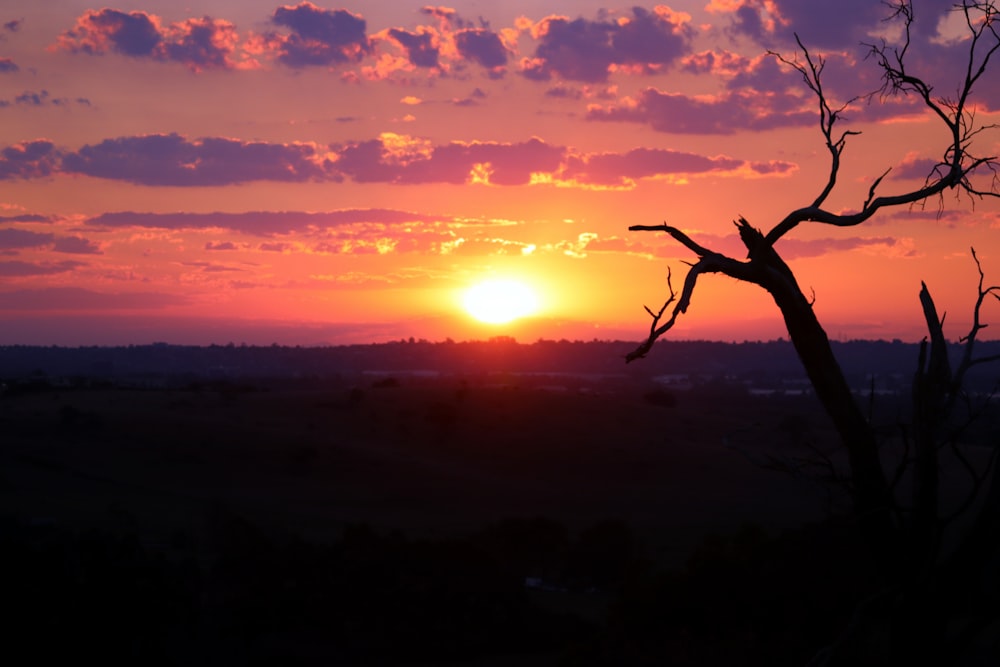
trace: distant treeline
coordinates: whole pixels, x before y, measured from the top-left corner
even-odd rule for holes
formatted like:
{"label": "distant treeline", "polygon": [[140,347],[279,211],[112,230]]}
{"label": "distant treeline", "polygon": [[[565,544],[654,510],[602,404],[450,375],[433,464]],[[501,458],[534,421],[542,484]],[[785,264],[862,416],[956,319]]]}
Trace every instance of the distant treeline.
{"label": "distant treeline", "polygon": [[[471,342],[408,340],[376,344],[321,347],[258,346],[236,345],[186,346],[161,343],[112,347],[0,346],[0,378],[13,379],[51,377],[120,378],[146,375],[230,378],[325,378],[350,376],[366,372],[401,373],[427,371],[445,374],[471,375],[495,373],[578,373],[642,378],[666,374],[686,374],[718,377],[726,375],[780,377],[803,375],[792,345],[786,340],[733,343],[705,341],[660,341],[648,357],[627,365],[623,357],[636,346],[633,341],[598,341],[539,340],[532,343],[519,343],[507,336],[489,340]],[[916,367],[919,345],[900,341],[858,341],[834,343],[834,349],[848,375],[856,379],[868,376],[911,375]],[[977,356],[1000,355],[999,341],[979,342]],[[995,377],[999,374],[987,367],[983,373]],[[957,357],[961,347],[952,346]]]}

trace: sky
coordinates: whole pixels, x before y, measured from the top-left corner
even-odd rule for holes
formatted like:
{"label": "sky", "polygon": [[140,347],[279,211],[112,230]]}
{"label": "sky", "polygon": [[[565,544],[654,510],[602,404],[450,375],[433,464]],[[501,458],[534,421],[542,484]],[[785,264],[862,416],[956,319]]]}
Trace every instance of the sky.
{"label": "sky", "polygon": [[[788,212],[811,203],[827,182],[831,163],[819,129],[817,101],[799,75],[767,52],[798,59],[795,35],[824,63],[824,90],[835,105],[847,105],[840,129],[851,131],[830,210],[857,211],[875,179],[891,168],[876,193],[889,195],[919,187],[949,142],[945,127],[912,98],[872,96],[881,79],[863,44],[901,36],[879,0],[676,0],[670,4],[618,5],[588,0],[506,1],[457,0],[435,7],[404,0],[284,4],[264,0],[140,1],[101,5],[79,0],[0,4],[0,344],[113,345],[146,343],[288,345],[371,343],[404,339],[641,340],[667,292],[668,269],[677,288],[693,256],[664,234],[628,231],[629,225],[670,223],[713,250],[744,257],[732,220],[742,216],[766,231]],[[921,339],[920,280],[924,280],[944,313],[949,338],[967,334],[979,276],[969,248],[975,247],[988,282],[1000,283],[1000,202],[947,195],[924,206],[884,210],[860,227],[803,224],[778,243],[832,339]],[[679,339],[768,340],[786,336],[777,310],[765,292],[722,276],[705,276],[671,336]],[[969,45],[951,0],[916,0],[908,63],[944,96],[954,92]],[[462,305],[469,289],[490,280],[515,281],[534,294],[538,310],[506,324],[480,323]],[[1000,60],[973,94],[978,123],[1000,123]],[[976,135],[974,146],[980,155],[1000,155],[1000,129]],[[985,308],[984,320],[1000,322],[1000,311]]]}

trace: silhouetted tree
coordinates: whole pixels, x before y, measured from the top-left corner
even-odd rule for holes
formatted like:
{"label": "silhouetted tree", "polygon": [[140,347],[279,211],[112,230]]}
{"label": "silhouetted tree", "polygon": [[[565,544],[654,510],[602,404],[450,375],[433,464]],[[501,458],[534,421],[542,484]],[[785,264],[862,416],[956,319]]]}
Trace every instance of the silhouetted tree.
{"label": "silhouetted tree", "polygon": [[[865,46],[884,77],[881,89],[836,107],[823,86],[824,59],[811,53],[795,35],[802,56],[790,58],[771,51],[772,55],[799,74],[817,99],[820,129],[830,156],[830,172],[819,194],[808,205],[792,210],[764,233],[742,217],[735,223],[748,255],[743,261],[702,246],[682,231],[670,225],[634,225],[629,230],[665,232],[697,256],[677,294],[667,273],[668,298],[657,312],[647,308],[652,320],[648,338],[626,357],[628,361],[643,357],[689,308],[699,276],[716,273],[759,286],[770,294],[782,315],[790,337],[818,397],[833,423],[848,457],[848,480],[856,521],[880,569],[886,587],[860,607],[852,631],[817,657],[817,664],[864,664],[864,651],[857,639],[863,632],[889,637],[878,664],[919,659],[942,665],[950,649],[963,646],[994,618],[1000,591],[981,589],[982,576],[987,567],[997,568],[1000,545],[1000,482],[986,490],[992,477],[968,463],[949,430],[966,369],[985,360],[972,356],[977,333],[981,330],[980,309],[986,296],[997,296],[997,288],[980,286],[972,330],[965,338],[964,359],[954,373],[949,367],[941,324],[926,286],[920,293],[931,339],[915,381],[915,422],[906,443],[912,443],[914,455],[904,457],[895,471],[886,468],[880,453],[877,433],[856,401],[812,305],[774,244],[804,222],[852,228],[865,222],[881,209],[921,203],[951,190],[975,200],[998,195],[998,157],[974,154],[973,143],[998,126],[980,122],[970,96],[976,86],[996,85],[996,79],[986,79],[987,67],[1000,47],[997,1],[961,0],[953,8],[963,16],[967,34],[967,58],[954,97],[939,97],[925,79],[910,69],[908,55],[915,12],[910,0],[891,0],[891,19],[902,23],[899,44],[892,46],[884,40]],[[859,132],[838,130],[842,114],[851,103],[874,96],[915,95],[946,130],[947,142],[941,158],[918,188],[890,195],[877,194],[887,171],[873,181],[863,204],[857,212],[839,213],[823,207],[837,184],[842,154],[849,137]],[[946,446],[968,468],[974,491],[966,507],[978,498],[982,509],[960,548],[943,555],[940,535],[952,516],[942,514],[938,482],[939,452]],[[894,490],[904,473],[913,488],[912,504],[901,503]],[[948,633],[949,622],[961,624],[965,631]]]}

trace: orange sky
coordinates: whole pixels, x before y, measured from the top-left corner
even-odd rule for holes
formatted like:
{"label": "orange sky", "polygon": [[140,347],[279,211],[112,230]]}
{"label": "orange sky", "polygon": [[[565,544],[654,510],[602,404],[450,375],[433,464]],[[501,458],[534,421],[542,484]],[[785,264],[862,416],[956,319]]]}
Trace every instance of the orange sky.
{"label": "orange sky", "polygon": [[[630,339],[641,340],[649,327],[643,306],[659,307],[669,266],[679,287],[691,254],[662,235],[627,232],[628,225],[670,222],[713,250],[743,256],[731,221],[741,215],[763,229],[815,198],[828,177],[829,161],[818,126],[815,100],[797,76],[764,52],[795,53],[793,32],[827,61],[824,83],[833,102],[841,103],[877,88],[879,74],[859,43],[894,34],[878,0],[812,4],[785,0],[719,0],[636,6],[574,1],[489,3],[467,0],[433,8],[401,1],[282,5],[258,0],[178,3],[150,0],[103,6],[51,0],[0,14],[0,344],[311,344],[377,342],[405,338]],[[922,278],[948,316],[946,332],[952,339],[966,333],[978,276],[968,248],[974,245],[988,277],[1000,284],[1000,201],[946,198],[921,209],[884,210],[860,228],[803,225],[778,244],[833,338],[921,338],[918,292]],[[857,210],[874,179],[892,166],[878,193],[890,194],[918,187],[947,144],[947,133],[911,99],[876,98],[850,107],[843,128],[863,132],[849,138],[837,190],[826,205],[834,211]],[[671,337],[734,340],[783,336],[779,315],[765,292],[708,275]],[[944,92],[952,91],[966,43],[947,11],[953,0],[913,0],[918,10],[911,65]],[[503,325],[477,324],[461,307],[469,286],[494,278],[517,279],[535,290],[541,308],[534,316]],[[1000,122],[1000,60],[975,97],[980,123]],[[978,154],[1000,155],[1000,130],[977,136]]]}

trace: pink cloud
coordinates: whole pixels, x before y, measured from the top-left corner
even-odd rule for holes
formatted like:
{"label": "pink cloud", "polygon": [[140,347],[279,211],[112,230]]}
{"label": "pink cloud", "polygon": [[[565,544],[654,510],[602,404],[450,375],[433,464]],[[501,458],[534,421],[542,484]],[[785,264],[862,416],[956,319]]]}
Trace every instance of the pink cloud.
{"label": "pink cloud", "polygon": [[290,29],[290,33],[267,33],[262,43],[283,64],[296,68],[311,66],[328,66],[358,61],[373,49],[366,33],[366,20],[345,10],[329,10],[320,8],[310,2],[303,2],[294,6],[280,6],[274,12],[271,19],[273,24]]}
{"label": "pink cloud", "polygon": [[21,277],[59,274],[73,271],[78,268],[87,265],[80,262],[72,261],[50,262],[40,262],[9,261],[0,263],[0,277]]}
{"label": "pink cloud", "polygon": [[55,240],[52,248],[53,251],[70,254],[102,254],[100,246],[94,242],[79,236],[72,236],[59,238]]}
{"label": "pink cloud", "polygon": [[20,143],[9,146],[0,151],[0,180],[19,178],[23,179],[43,177],[51,174],[57,169],[60,155],[51,141],[45,140],[36,140]]}
{"label": "pink cloud", "polygon": [[[256,212],[234,213],[166,213],[110,212],[90,218],[86,223],[91,226],[116,228],[133,227],[164,229],[197,229],[220,228],[258,236],[267,236],[332,228],[359,223],[390,225],[401,225],[417,222],[451,221],[449,216],[435,216],[390,209],[347,209],[330,212]],[[280,252],[290,248],[286,243],[268,243],[261,246],[263,250]]]}
{"label": "pink cloud", "polygon": [[389,37],[401,46],[406,53],[409,63],[417,67],[428,68],[435,68],[439,67],[440,48],[435,33],[426,29],[419,29],[415,33],[403,29],[393,28],[388,31]]}
{"label": "pink cloud", "polygon": [[534,26],[533,33],[538,42],[534,55],[522,62],[522,72],[526,77],[536,80],[548,80],[554,77],[569,80],[594,83],[606,81],[612,68],[634,66],[649,72],[678,62],[689,50],[692,30],[681,17],[661,8],[652,11],[634,6],[631,17],[623,17],[620,21],[604,20],[593,21],[581,18],[573,20],[557,16],[547,17]]}
{"label": "pink cloud", "polygon": [[260,180],[299,182],[314,180],[336,180],[327,171],[322,155],[313,144],[279,144],[241,141],[227,138],[208,138],[191,141],[177,134],[157,134],[109,139],[95,145],[89,145],[63,156],[62,167],[65,172],[148,185],[165,186],[197,186],[224,185]]}
{"label": "pink cloud", "polygon": [[570,158],[563,176],[578,181],[591,184],[614,185],[623,184],[628,178],[632,180],[679,173],[692,174],[713,171],[728,171],[736,169],[744,163],[740,160],[723,157],[710,158],[695,154],[663,149],[649,149],[639,148],[623,153],[606,153]]}
{"label": "pink cloud", "polygon": [[195,71],[207,69],[231,69],[237,66],[233,58],[238,38],[234,24],[208,17],[190,19],[164,26],[158,16],[139,11],[127,12],[106,8],[99,10],[89,10],[77,19],[75,26],[60,35],[53,48],[74,53],[97,55],[116,53],[131,57],[181,63]]}
{"label": "pink cloud", "polygon": [[815,110],[807,105],[803,98],[796,95],[777,93],[758,93],[748,90],[733,91],[710,97],[691,97],[683,94],[665,93],[653,88],[648,88],[639,93],[638,99],[604,107],[592,106],[587,113],[587,120],[646,124],[656,131],[683,134],[733,134],[742,130],[763,130],[813,125],[817,122]]}
{"label": "pink cloud", "polygon": [[5,251],[39,247],[48,245],[52,243],[55,237],[52,233],[41,233],[25,230],[7,228],[9,229],[0,229],[0,249]]}

